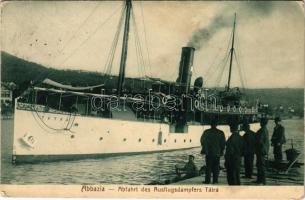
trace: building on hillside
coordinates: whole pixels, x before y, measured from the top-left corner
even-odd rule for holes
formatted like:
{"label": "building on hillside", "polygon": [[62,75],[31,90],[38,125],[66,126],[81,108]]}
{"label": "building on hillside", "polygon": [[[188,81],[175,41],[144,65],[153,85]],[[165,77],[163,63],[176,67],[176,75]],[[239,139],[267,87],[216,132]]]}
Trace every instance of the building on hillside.
{"label": "building on hillside", "polygon": [[16,84],[12,82],[1,82],[1,114],[11,114],[13,110],[13,90],[17,89],[16,88]]}

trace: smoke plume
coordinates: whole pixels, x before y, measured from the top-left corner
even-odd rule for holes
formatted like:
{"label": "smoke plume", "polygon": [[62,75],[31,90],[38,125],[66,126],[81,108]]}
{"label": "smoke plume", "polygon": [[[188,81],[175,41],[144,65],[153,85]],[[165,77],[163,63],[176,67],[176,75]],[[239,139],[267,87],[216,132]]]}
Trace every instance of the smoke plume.
{"label": "smoke plume", "polygon": [[269,1],[250,1],[246,2],[233,2],[228,5],[217,14],[211,21],[208,25],[199,29],[195,30],[186,46],[191,46],[198,50],[205,44],[208,43],[211,38],[219,31],[224,28],[231,27],[233,26],[233,22],[234,12],[236,12],[238,17],[239,16],[245,19],[259,19],[268,16],[273,10],[273,3]]}

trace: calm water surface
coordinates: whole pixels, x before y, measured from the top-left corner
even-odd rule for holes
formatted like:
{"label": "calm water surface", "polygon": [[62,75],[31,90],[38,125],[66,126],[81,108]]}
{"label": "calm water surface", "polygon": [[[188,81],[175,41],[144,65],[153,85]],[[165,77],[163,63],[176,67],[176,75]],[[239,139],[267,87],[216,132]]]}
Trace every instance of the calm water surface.
{"label": "calm water surface", "polygon": [[[97,184],[101,183],[106,184],[147,184],[154,181],[163,181],[174,176],[174,165],[178,164],[182,165],[187,159],[187,155],[191,154],[196,156],[195,162],[199,168],[204,164],[204,160],[200,154],[200,148],[196,148],[187,150],[183,150],[161,153],[144,154],[140,155],[124,156],[96,159],[73,161],[66,161],[45,163],[16,165],[11,164],[13,126],[13,120],[2,120],[1,129],[1,182],[8,184]],[[287,120],[283,122],[286,129],[286,138],[289,139],[293,138],[294,142],[294,147],[301,152],[300,161],[304,163],[304,131],[303,120]],[[287,176],[281,178],[281,184],[285,185],[285,181],[290,184],[302,185],[304,180],[304,168],[292,169]],[[271,138],[272,131],[274,124],[270,120],[269,125],[269,133]],[[268,172],[269,175],[277,179],[275,172]],[[289,140],[283,149],[291,148]],[[269,155],[273,158],[271,147]],[[220,164],[223,166],[223,159]]]}

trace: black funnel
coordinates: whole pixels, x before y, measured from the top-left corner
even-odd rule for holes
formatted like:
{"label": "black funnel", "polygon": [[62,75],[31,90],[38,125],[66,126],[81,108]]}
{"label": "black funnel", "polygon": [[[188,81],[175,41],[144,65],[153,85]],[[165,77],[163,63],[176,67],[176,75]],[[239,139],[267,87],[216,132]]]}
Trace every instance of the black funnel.
{"label": "black funnel", "polygon": [[185,94],[189,93],[191,80],[193,63],[194,54],[195,48],[191,47],[183,47],[182,50],[180,63],[179,70],[179,74],[176,82],[180,84],[179,85],[183,86]]}

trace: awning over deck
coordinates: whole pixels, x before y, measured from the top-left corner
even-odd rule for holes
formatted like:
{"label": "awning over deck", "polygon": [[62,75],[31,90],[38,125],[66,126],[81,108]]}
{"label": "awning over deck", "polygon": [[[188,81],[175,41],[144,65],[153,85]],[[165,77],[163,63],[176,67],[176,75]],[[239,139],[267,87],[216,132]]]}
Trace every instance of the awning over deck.
{"label": "awning over deck", "polygon": [[93,86],[79,87],[74,87],[70,85],[66,85],[59,83],[47,78],[48,79],[44,79],[42,83],[52,86],[63,89],[78,91],[87,90],[91,90],[95,88],[104,86],[104,84],[97,85]]}

